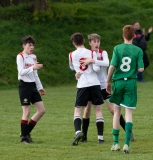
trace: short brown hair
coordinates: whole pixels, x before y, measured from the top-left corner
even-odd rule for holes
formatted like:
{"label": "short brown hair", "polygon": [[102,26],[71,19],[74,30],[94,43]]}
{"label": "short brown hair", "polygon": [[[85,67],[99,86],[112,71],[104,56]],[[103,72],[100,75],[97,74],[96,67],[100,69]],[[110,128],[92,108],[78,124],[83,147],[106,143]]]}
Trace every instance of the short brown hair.
{"label": "short brown hair", "polygon": [[22,44],[32,43],[34,45],[36,43],[34,38],[30,35],[28,35],[23,38],[22,39]]}
{"label": "short brown hair", "polygon": [[99,35],[95,33],[88,35],[88,40],[90,41],[98,39],[99,41],[101,39],[100,35]]}
{"label": "short brown hair", "polygon": [[73,33],[75,34],[71,35],[71,39],[73,43],[74,42],[77,46],[79,46],[84,44],[84,37],[82,33],[76,32],[78,33]]}
{"label": "short brown hair", "polygon": [[133,25],[126,25],[124,26],[122,32],[123,30],[123,37],[128,40],[129,40],[133,39],[135,32]]}

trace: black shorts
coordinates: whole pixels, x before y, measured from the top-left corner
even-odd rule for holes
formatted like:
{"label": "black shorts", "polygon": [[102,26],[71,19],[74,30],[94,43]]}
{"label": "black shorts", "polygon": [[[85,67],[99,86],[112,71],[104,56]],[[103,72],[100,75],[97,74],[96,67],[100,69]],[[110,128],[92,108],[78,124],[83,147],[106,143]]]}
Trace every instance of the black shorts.
{"label": "black shorts", "polygon": [[91,97],[92,104],[95,105],[100,105],[104,103],[103,100],[102,96],[101,95],[101,90],[99,85],[95,85],[97,86],[93,86],[82,88],[78,88],[76,98],[75,107],[81,106],[82,107],[86,107],[87,104],[89,100],[89,97]]}
{"label": "black shorts", "polygon": [[111,93],[110,95],[106,90],[107,89],[102,89],[101,92],[103,99],[104,100],[109,99],[111,97]]}
{"label": "black shorts", "polygon": [[20,79],[19,86],[19,93],[20,101],[22,106],[30,105],[30,103],[34,104],[36,102],[42,101],[41,97],[36,87],[36,86],[35,82],[25,82],[21,80]]}
{"label": "black shorts", "polygon": [[[105,100],[111,97],[111,93],[110,95],[106,90],[107,89],[102,89],[101,92],[101,94],[103,98],[103,100]],[[89,97],[89,101],[91,101],[91,97]]]}

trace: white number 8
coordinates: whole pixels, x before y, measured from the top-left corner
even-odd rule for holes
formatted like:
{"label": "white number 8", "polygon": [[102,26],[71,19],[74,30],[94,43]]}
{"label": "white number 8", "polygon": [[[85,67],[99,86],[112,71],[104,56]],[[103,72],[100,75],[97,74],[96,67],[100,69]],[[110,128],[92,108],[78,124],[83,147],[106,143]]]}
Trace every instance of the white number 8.
{"label": "white number 8", "polygon": [[[130,70],[130,66],[131,60],[129,57],[124,57],[122,60],[122,65],[121,63],[120,69],[124,72],[128,72]],[[126,66],[125,68],[123,67]]]}

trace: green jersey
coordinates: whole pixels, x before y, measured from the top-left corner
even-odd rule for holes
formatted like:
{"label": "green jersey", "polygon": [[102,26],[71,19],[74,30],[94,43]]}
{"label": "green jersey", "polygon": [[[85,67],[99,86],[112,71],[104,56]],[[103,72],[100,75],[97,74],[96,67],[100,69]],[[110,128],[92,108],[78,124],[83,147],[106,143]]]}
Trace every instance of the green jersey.
{"label": "green jersey", "polygon": [[143,54],[142,50],[138,47],[132,44],[128,44],[124,43],[119,45],[118,45],[114,47],[113,54],[111,62],[111,65],[115,67],[115,69],[112,78],[113,81],[120,79],[137,78],[137,73],[139,68],[144,68],[143,59]]}

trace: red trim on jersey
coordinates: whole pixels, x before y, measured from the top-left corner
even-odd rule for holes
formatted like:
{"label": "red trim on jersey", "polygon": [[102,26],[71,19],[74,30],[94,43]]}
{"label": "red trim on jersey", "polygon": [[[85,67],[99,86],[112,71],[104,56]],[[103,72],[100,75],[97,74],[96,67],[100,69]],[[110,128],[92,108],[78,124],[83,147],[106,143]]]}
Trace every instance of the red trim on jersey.
{"label": "red trim on jersey", "polygon": [[[102,52],[105,50],[99,50],[99,52],[101,55],[100,59],[101,57],[101,60],[103,60],[102,56]],[[95,51],[91,50],[92,60],[93,58],[93,52]]]}
{"label": "red trim on jersey", "polygon": [[70,60],[72,63],[72,52],[70,52]]}
{"label": "red trim on jersey", "polygon": [[24,61],[23,52],[20,52],[19,55],[21,55]]}

